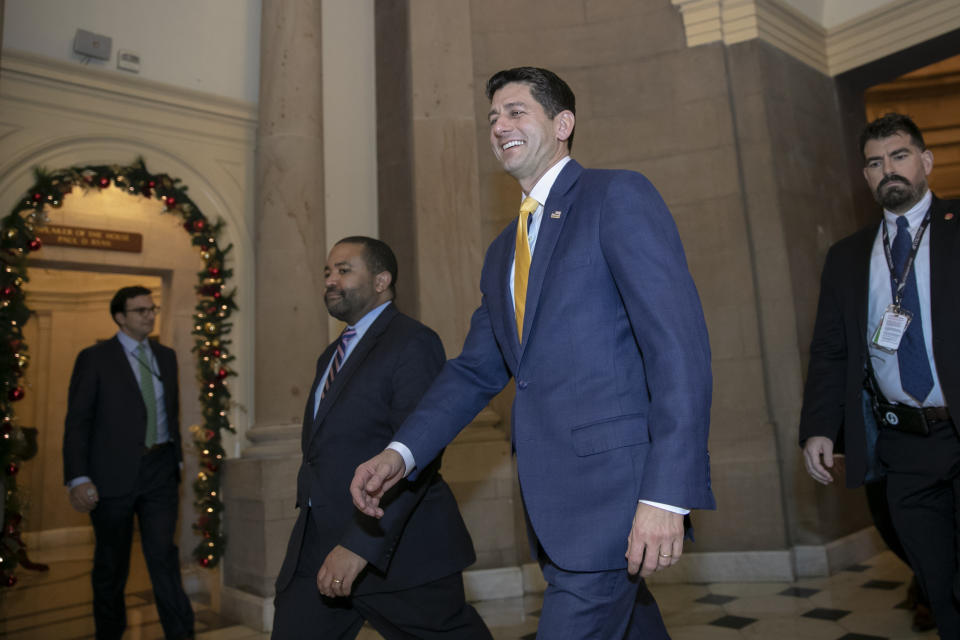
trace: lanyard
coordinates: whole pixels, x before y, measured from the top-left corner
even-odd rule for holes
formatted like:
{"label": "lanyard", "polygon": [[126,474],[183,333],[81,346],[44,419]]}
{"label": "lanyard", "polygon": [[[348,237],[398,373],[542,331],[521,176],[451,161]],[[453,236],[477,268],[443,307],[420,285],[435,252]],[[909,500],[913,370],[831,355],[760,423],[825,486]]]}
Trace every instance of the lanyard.
{"label": "lanyard", "polygon": [[899,278],[895,272],[886,220],[882,220],[882,232],[884,252],[893,283],[896,288],[893,303],[894,307],[899,308],[908,277],[915,259],[922,237],[931,220],[929,208],[913,240],[910,252],[905,263],[903,272]]}

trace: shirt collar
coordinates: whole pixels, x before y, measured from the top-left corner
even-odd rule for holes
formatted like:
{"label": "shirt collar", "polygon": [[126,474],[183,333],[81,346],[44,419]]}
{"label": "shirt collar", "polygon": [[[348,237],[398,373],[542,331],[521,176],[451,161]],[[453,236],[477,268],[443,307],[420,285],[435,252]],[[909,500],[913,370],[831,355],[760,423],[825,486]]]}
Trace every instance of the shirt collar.
{"label": "shirt collar", "polygon": [[393,300],[388,300],[388,301],[372,309],[366,314],[354,325],[347,327],[355,329],[357,335],[357,339],[361,338],[366,331]]}
{"label": "shirt collar", "polygon": [[142,344],[149,348],[149,338],[145,338],[143,342],[138,342],[131,337],[122,330],[118,330],[116,335],[126,352],[132,353]]}
{"label": "shirt collar", "polygon": [[[912,208],[902,215],[908,220],[909,230],[916,231],[919,227],[932,202],[932,193],[928,188],[925,194]],[[888,224],[891,238],[896,234],[896,222],[899,217],[897,214],[884,210],[884,217]]]}
{"label": "shirt collar", "polygon": [[543,207],[554,183],[562,169],[572,158],[568,155],[562,158],[549,169],[537,182],[529,194],[525,194],[524,197],[528,195],[533,198]]}

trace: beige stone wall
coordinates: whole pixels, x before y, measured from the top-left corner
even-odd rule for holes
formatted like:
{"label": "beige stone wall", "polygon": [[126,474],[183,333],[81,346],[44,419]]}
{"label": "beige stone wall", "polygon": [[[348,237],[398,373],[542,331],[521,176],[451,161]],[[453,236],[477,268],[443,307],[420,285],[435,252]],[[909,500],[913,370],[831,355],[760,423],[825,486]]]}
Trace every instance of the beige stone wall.
{"label": "beige stone wall", "polygon": [[[502,68],[529,64],[550,68],[566,79],[578,96],[577,133],[572,155],[586,166],[639,170],[655,183],[674,214],[704,306],[711,338],[715,382],[710,444],[718,512],[695,513],[698,540],[691,551],[784,549],[798,543],[815,544],[866,526],[860,497],[835,488],[817,493],[806,479],[797,476],[796,433],[806,353],[818,287],[819,268],[827,245],[850,229],[845,210],[849,197],[842,166],[833,161],[839,128],[831,80],[767,45],[726,49],[720,44],[687,49],[680,13],[666,0],[531,1],[521,4],[471,1],[475,113],[484,114],[488,104],[481,92],[488,76]],[[488,133],[482,118],[476,120],[484,243],[489,242],[512,217],[519,191],[488,153]],[[510,392],[492,403],[497,412],[508,416]],[[797,509],[810,511],[801,527]]]}

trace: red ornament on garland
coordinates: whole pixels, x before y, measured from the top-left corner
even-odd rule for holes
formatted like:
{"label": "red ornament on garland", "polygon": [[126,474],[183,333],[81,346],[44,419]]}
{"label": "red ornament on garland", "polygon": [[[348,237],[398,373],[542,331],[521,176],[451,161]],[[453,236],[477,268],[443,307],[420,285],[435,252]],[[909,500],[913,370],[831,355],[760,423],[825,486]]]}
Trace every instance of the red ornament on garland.
{"label": "red ornament on garland", "polygon": [[7,466],[5,470],[8,476],[12,476],[16,475],[19,470],[19,468],[17,464],[11,461]]}
{"label": "red ornament on garland", "polygon": [[155,188],[156,184],[157,183],[153,180],[149,180],[151,181],[148,181],[147,186],[152,189],[153,188]]}
{"label": "red ornament on garland", "polygon": [[221,355],[221,351],[218,349],[214,349],[211,351],[211,355],[215,357],[219,357]]}
{"label": "red ornament on garland", "polygon": [[211,267],[209,268],[208,269],[208,273],[211,277],[215,277],[219,276],[221,272],[219,268],[215,267]]}
{"label": "red ornament on garland", "polygon": [[17,386],[13,388],[8,392],[8,396],[9,400],[14,401],[19,401],[24,397],[25,393],[22,387]]}
{"label": "red ornament on garland", "polygon": [[204,557],[200,559],[200,564],[205,567],[209,566],[210,561],[208,557],[204,556]]}
{"label": "red ornament on garland", "polygon": [[43,194],[38,192],[34,193],[32,197],[34,201],[38,202],[42,200],[43,198]]}
{"label": "red ornament on garland", "polygon": [[168,196],[164,199],[165,205],[166,203],[167,208],[173,208],[176,203],[176,199],[172,196]]}
{"label": "red ornament on garland", "polygon": [[228,371],[224,368],[220,368],[217,374],[218,379],[222,380],[226,378],[228,375]]}
{"label": "red ornament on garland", "polygon": [[1,292],[3,298],[8,299],[12,297],[17,292],[17,288],[12,285],[8,285],[3,288]]}
{"label": "red ornament on garland", "polygon": [[205,227],[205,223],[203,219],[199,219],[194,222],[194,229],[198,231],[202,231]]}
{"label": "red ornament on garland", "polygon": [[30,251],[35,251],[39,250],[42,246],[42,241],[40,237],[35,237],[28,243],[28,247]]}
{"label": "red ornament on garland", "polygon": [[13,587],[17,582],[17,577],[14,575],[8,575],[10,576],[6,576],[4,584],[8,587]]}
{"label": "red ornament on garland", "polygon": [[101,177],[98,182],[98,183],[101,188],[105,188],[109,186],[111,180],[107,177]]}

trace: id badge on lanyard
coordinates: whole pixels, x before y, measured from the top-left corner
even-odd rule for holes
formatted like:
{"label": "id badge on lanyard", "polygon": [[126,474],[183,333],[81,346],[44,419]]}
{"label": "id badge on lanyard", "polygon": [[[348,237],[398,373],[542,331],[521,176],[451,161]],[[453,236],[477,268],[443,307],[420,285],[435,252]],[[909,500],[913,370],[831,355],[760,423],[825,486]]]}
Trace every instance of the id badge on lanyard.
{"label": "id badge on lanyard", "polygon": [[901,307],[903,294],[910,271],[914,263],[922,237],[930,221],[930,215],[928,210],[913,240],[910,252],[904,266],[903,273],[899,275],[895,273],[886,221],[882,222],[882,231],[884,251],[894,288],[893,303],[886,308],[871,339],[871,346],[887,353],[895,354],[912,320],[912,313]]}

